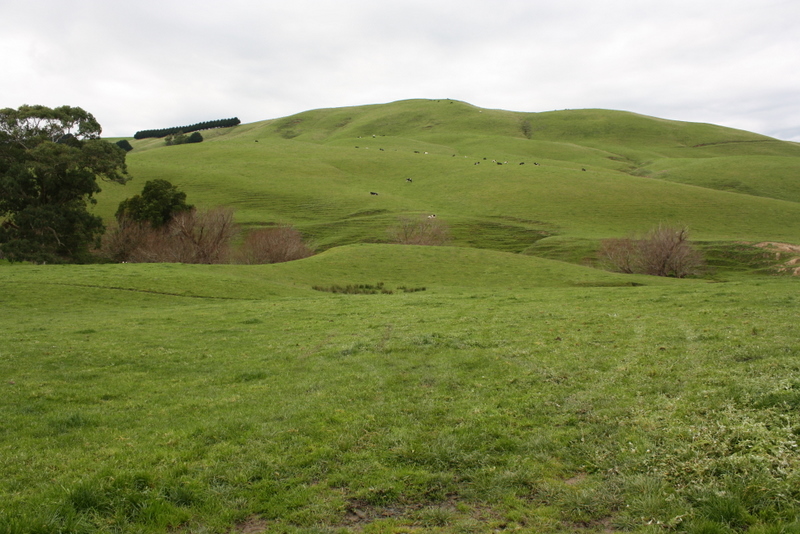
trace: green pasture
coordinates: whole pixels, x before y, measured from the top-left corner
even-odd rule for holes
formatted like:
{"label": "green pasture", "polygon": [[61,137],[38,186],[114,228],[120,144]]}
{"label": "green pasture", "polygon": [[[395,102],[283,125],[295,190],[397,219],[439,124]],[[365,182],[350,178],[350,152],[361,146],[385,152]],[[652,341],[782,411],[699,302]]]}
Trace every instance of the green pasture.
{"label": "green pasture", "polygon": [[[0,265],[0,298],[5,312],[0,319],[0,388],[0,532],[227,532],[576,532],[796,532],[800,526],[800,501],[797,441],[800,434],[800,343],[797,283],[792,277],[752,277],[720,283],[629,277],[534,257],[465,248],[360,245],[336,248],[306,260],[263,266],[134,264],[83,266]],[[314,285],[382,283],[388,288],[425,287],[424,292],[341,296],[310,289]]]}

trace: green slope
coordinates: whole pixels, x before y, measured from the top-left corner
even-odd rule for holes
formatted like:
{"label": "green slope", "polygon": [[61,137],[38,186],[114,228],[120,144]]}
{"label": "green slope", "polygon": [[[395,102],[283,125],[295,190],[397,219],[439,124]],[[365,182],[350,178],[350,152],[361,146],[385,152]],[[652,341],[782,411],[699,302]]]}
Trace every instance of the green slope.
{"label": "green slope", "polygon": [[591,239],[622,235],[663,222],[689,225],[696,239],[800,241],[800,146],[751,133],[712,125],[663,120],[625,112],[598,110],[575,110],[529,113],[482,109],[452,100],[410,100],[387,104],[307,111],[290,117],[206,132],[202,144],[165,147],[160,140],[137,141],[127,159],[134,181],[126,187],[105,186],[97,212],[110,218],[120,200],[136,194],[147,179],[164,178],[180,186],[194,203],[202,207],[224,204],[236,208],[238,223],[255,226],[282,222],[295,224],[322,249],[349,243],[386,241],[386,229],[402,214],[435,214],[452,226],[455,244],[519,252],[546,236],[557,235]]}

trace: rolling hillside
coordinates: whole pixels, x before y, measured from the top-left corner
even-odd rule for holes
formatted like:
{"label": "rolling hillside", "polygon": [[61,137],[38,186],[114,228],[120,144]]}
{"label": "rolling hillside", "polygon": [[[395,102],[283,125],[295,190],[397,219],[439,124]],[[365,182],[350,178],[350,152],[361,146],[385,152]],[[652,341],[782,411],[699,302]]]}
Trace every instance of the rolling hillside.
{"label": "rolling hillside", "polygon": [[410,100],[386,104],[309,111],[288,117],[204,132],[205,143],[167,147],[159,140],[134,141],[128,160],[133,180],[127,187],[106,186],[100,197],[99,213],[110,218],[120,200],[136,194],[147,180],[161,177],[179,185],[198,206],[228,205],[235,208],[238,222],[249,227],[290,222],[323,249],[350,243],[387,241],[386,229],[402,215],[434,213],[452,227],[455,245],[521,252],[543,239],[597,239],[642,231],[661,222],[686,224],[698,240],[800,241],[800,145],[715,125],[671,121],[619,111],[575,110],[529,113],[483,109],[453,100]]}
{"label": "rolling hillside", "polygon": [[[127,161],[134,180],[126,186],[105,185],[95,209],[110,221],[120,201],[139,192],[146,181],[162,177],[181,187],[197,207],[232,206],[245,229],[291,222],[316,244],[319,253],[301,260],[261,265],[153,263],[41,264],[0,261],[0,377],[0,534],[190,533],[229,534],[585,532],[790,534],[800,532],[800,357],[799,277],[773,276],[775,263],[800,262],[800,146],[737,130],[598,109],[529,113],[482,109],[451,100],[414,100],[381,105],[310,111],[289,117],[203,132],[204,143],[166,147],[160,139],[135,140]],[[688,225],[719,273],[684,279],[606,272],[588,263],[602,238],[638,233],[661,221]],[[386,245],[398,217],[435,215],[453,228],[453,246]],[[336,286],[386,289],[379,292],[335,292]]]}

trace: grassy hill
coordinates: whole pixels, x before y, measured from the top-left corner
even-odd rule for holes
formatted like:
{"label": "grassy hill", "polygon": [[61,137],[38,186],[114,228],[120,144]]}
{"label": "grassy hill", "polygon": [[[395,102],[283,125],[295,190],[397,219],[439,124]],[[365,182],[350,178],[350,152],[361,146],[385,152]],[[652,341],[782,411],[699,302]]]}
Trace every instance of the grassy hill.
{"label": "grassy hill", "polygon": [[400,215],[434,213],[452,227],[457,245],[521,252],[542,238],[554,236],[591,239],[625,235],[663,222],[689,225],[696,240],[800,241],[799,145],[715,125],[670,121],[624,112],[597,110],[570,110],[541,113],[527,113],[482,109],[452,100],[412,100],[379,105],[307,111],[290,117],[206,132],[202,144],[167,147],[159,140],[134,141],[128,160],[133,180],[127,187],[107,186],[99,198],[98,213],[110,218],[120,200],[136,194],[147,179],[164,178],[178,185],[200,206],[226,205],[235,207],[239,223],[253,227],[281,222],[294,224],[322,249],[343,244],[386,241],[386,230]]}

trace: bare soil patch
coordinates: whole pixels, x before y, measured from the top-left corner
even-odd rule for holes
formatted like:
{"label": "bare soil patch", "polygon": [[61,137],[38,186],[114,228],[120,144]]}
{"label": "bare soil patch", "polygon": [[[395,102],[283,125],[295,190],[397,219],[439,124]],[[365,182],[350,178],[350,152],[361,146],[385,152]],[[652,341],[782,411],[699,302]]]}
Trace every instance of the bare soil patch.
{"label": "bare soil patch", "polygon": [[800,246],[779,242],[762,242],[755,245],[755,246],[766,250],[775,254],[775,259],[782,262],[782,266],[777,269],[781,272],[791,271],[793,276],[800,276],[800,250]]}

